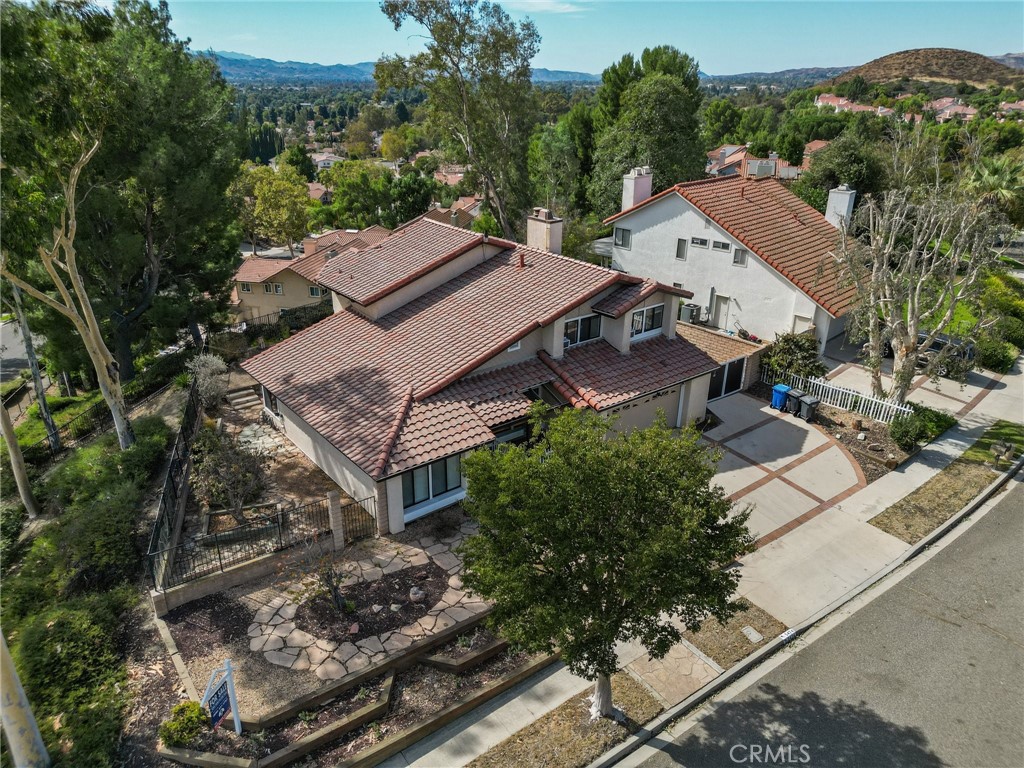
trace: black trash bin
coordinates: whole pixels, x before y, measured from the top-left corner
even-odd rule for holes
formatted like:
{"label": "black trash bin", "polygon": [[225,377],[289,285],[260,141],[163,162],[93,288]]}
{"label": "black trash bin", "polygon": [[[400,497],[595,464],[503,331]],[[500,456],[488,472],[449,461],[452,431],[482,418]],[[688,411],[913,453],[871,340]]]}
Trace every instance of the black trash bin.
{"label": "black trash bin", "polygon": [[786,404],[783,410],[792,414],[799,415],[800,411],[800,404],[799,400],[805,395],[804,391],[795,388],[789,390],[787,394]]}
{"label": "black trash bin", "polygon": [[812,395],[805,395],[799,399],[800,408],[799,417],[809,422],[814,420],[818,406],[820,403],[820,399]]}

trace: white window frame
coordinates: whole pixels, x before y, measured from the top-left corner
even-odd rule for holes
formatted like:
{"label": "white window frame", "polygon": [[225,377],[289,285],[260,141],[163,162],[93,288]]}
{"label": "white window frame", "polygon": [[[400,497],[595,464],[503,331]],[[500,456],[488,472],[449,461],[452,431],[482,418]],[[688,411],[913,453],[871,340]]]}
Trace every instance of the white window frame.
{"label": "white window frame", "polygon": [[[461,454],[454,454],[409,470],[401,475],[403,509],[407,522],[411,516],[419,516],[453,502],[464,495],[464,490],[462,485]],[[427,496],[419,502],[415,500],[415,472],[427,471]],[[445,478],[445,489],[435,489],[434,466],[444,464]],[[451,481],[449,475],[451,460],[456,460],[458,473],[457,482],[453,487],[448,487]],[[407,476],[413,485],[413,503],[406,504],[405,486]]]}
{"label": "white window frame", "polygon": [[[665,304],[661,303],[634,310],[631,315],[630,320],[630,336],[631,340],[641,340],[655,336],[661,333],[663,329],[665,320]],[[655,312],[660,307],[662,318],[660,325],[646,329],[648,321],[648,314],[653,319]],[[637,315],[642,316],[640,332],[635,330],[636,319]]]}
{"label": "white window frame", "polygon": [[273,283],[274,295],[283,295],[283,284],[278,282]]}
{"label": "white window frame", "polygon": [[705,248],[705,249],[709,247],[709,238],[702,238],[694,236],[690,238],[690,244],[695,247],[701,248]]}
{"label": "white window frame", "polygon": [[251,283],[242,281],[243,282],[239,282],[239,291],[245,293],[252,293]]}
{"label": "white window frame", "polygon": [[683,238],[678,238],[676,248],[675,259],[679,261],[686,261],[687,240]]}
{"label": "white window frame", "polygon": [[[563,325],[563,348],[568,348],[601,338],[601,316],[595,313],[588,314],[566,319]],[[582,328],[583,321],[590,318],[597,318],[597,334],[591,338],[585,339],[580,339],[580,332]],[[576,340],[574,341],[570,338],[567,332],[567,325],[572,322],[577,322]]]}
{"label": "white window frame", "polygon": [[506,352],[511,352],[518,351],[521,347],[521,341],[518,341],[507,347]]}
{"label": "white window frame", "polygon": [[272,283],[263,283],[264,293],[269,294],[273,294],[274,291]]}
{"label": "white window frame", "polygon": [[[631,250],[631,230],[621,227],[614,227],[613,234],[613,242],[614,246],[627,250]],[[624,233],[624,238],[621,233]]]}
{"label": "white window frame", "polygon": [[309,288],[309,293],[310,297],[315,298],[321,298],[323,294],[320,286],[310,285]]}
{"label": "white window frame", "polygon": [[748,262],[748,250],[738,248],[733,251],[733,258],[732,262],[733,266],[745,268]]}
{"label": "white window frame", "polygon": [[730,243],[722,241],[712,241],[712,249],[719,251],[728,252],[732,250]]}

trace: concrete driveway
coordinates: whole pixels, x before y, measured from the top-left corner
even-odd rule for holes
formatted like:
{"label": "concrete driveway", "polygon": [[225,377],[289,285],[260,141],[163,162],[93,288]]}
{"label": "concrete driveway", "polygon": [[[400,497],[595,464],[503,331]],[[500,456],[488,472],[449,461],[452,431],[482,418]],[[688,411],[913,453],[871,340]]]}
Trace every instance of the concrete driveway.
{"label": "concrete driveway", "polygon": [[723,452],[716,479],[739,508],[752,505],[748,526],[761,546],[777,539],[865,486],[866,482],[859,466],[841,445],[816,427],[792,416],[771,409],[766,403],[741,393],[710,403],[709,408],[722,423],[704,435]]}

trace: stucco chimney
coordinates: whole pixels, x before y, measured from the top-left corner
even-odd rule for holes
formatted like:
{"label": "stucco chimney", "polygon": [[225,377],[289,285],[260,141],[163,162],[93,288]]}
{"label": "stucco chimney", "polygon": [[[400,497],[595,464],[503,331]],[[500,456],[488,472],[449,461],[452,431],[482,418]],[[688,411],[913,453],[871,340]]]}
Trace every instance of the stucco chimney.
{"label": "stucco chimney", "polygon": [[456,210],[452,210],[450,214],[450,224],[453,226],[459,226],[458,221],[458,213]]}
{"label": "stucco chimney", "polygon": [[623,178],[622,210],[627,210],[651,197],[653,174],[649,166],[632,168]]}
{"label": "stucco chimney", "polygon": [[563,220],[555,216],[550,210],[539,207],[534,207],[532,215],[527,217],[527,231],[526,244],[530,247],[549,251],[560,255],[562,246]]}
{"label": "stucco chimney", "polygon": [[311,235],[305,238],[302,243],[302,251],[304,255],[309,255],[314,251],[317,238]]}
{"label": "stucco chimney", "polygon": [[825,214],[825,218],[830,224],[838,229],[849,224],[852,216],[856,192],[843,183],[839,187],[832,189],[829,193]]}

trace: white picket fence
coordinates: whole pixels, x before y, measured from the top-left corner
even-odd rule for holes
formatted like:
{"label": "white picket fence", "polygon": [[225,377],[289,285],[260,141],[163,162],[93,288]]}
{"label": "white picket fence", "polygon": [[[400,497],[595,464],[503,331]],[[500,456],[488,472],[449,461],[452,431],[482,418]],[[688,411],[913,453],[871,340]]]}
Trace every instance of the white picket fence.
{"label": "white picket fence", "polygon": [[912,409],[908,406],[870,396],[853,389],[836,385],[824,379],[810,379],[793,374],[775,375],[762,368],[762,382],[771,385],[778,383],[788,383],[792,388],[801,390],[806,394],[815,396],[828,405],[848,411],[858,413],[872,420],[887,423],[891,422],[896,416],[911,413]]}

